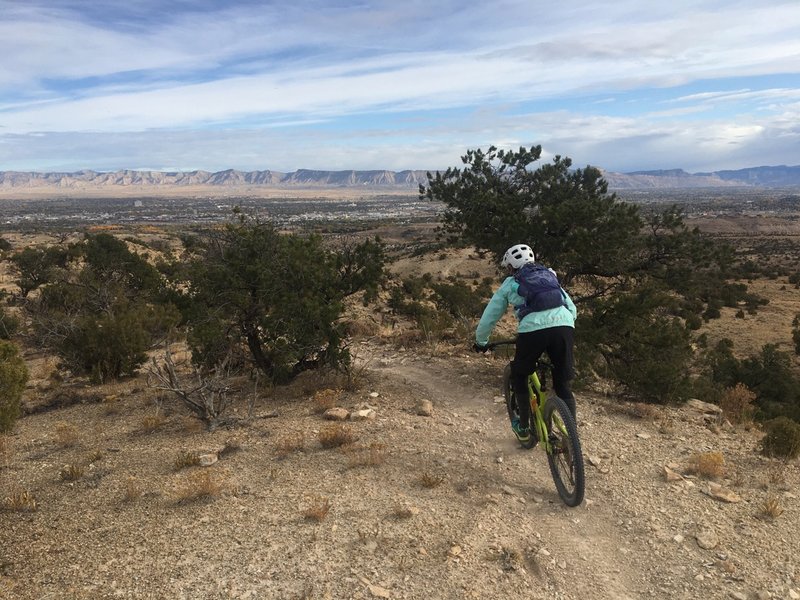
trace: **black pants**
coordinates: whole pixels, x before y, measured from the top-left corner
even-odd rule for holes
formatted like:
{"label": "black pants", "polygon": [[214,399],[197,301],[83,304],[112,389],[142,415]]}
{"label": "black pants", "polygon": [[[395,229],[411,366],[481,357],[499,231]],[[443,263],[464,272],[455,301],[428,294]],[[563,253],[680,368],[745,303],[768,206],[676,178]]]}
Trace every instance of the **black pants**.
{"label": "black pants", "polygon": [[553,390],[567,404],[574,417],[576,413],[576,405],[569,383],[574,377],[573,356],[574,328],[566,326],[560,326],[519,334],[517,338],[515,356],[511,364],[511,379],[517,401],[521,427],[528,427],[530,422],[530,401],[528,390],[527,379],[534,370],[538,360],[545,351],[553,366]]}

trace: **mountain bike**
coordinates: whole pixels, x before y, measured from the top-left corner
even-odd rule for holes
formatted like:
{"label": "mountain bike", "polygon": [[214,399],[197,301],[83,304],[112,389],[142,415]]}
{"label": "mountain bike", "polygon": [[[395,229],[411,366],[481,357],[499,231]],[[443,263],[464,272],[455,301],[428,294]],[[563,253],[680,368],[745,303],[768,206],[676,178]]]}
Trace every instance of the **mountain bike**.
{"label": "mountain bike", "polygon": [[[563,400],[554,395],[547,397],[546,372],[552,370],[552,365],[540,359],[528,380],[531,409],[531,426],[547,456],[550,469],[558,494],[566,505],[572,507],[578,506],[584,500],[585,484],[585,473],[583,456],[575,419]],[[505,367],[503,389],[509,420],[519,419],[517,402],[511,380],[511,364]],[[514,345],[517,340],[501,340],[487,344],[487,348],[492,350],[499,346]]]}

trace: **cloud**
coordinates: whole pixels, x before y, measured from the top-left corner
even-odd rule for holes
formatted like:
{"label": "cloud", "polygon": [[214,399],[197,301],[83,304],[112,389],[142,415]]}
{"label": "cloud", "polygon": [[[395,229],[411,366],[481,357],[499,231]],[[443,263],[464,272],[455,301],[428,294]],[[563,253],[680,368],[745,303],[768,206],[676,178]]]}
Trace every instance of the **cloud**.
{"label": "cloud", "polygon": [[377,0],[368,4],[331,0],[298,3],[207,0],[94,2],[90,11],[79,0],[0,2],[0,149],[15,145],[17,151],[0,155],[4,165],[130,166],[134,164],[183,164],[209,168],[361,168],[436,167],[451,165],[466,148],[516,140],[543,141],[556,152],[599,164],[599,159],[623,167],[657,160],[703,164],[713,160],[744,160],[743,139],[763,153],[795,138],[800,66],[800,11],[794,1],[766,0],[755,5],[741,1],[685,0],[646,7],[634,0],[605,3],[583,0],[538,7],[526,0],[480,3]]}

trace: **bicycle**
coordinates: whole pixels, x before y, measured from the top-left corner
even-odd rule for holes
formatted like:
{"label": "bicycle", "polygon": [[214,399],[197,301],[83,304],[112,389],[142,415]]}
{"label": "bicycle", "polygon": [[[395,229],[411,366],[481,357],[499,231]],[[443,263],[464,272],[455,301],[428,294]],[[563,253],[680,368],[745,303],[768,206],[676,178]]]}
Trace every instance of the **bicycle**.
{"label": "bicycle", "polygon": [[[548,398],[546,393],[546,371],[552,369],[552,365],[540,359],[528,380],[528,384],[531,408],[531,425],[547,455],[549,466],[558,494],[566,505],[572,507],[578,506],[584,500],[585,486],[585,473],[583,456],[575,419],[563,400],[554,395]],[[517,403],[511,380],[511,364],[505,368],[503,389],[509,420],[519,419]],[[516,344],[516,340],[501,340],[487,344],[487,348],[492,350],[499,346]]]}

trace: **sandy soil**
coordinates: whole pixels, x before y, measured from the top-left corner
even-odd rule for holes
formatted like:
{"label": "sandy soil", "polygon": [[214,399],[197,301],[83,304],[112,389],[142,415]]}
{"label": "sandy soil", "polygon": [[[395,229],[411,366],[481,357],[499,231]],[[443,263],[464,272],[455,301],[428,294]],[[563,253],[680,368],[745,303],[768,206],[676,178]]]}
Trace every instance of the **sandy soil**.
{"label": "sandy soil", "polygon": [[[157,414],[153,395],[139,379],[85,392],[87,403],[27,416],[5,440],[0,473],[1,495],[24,489],[36,497],[36,511],[0,512],[0,596],[4,598],[596,598],[787,598],[800,587],[796,555],[800,513],[796,489],[800,476],[796,462],[785,465],[759,456],[757,432],[709,427],[710,418],[692,409],[659,409],[622,404],[613,396],[584,391],[579,394],[579,422],[588,472],[586,503],[572,510],[563,506],[556,494],[543,452],[521,450],[512,438],[498,390],[503,359],[477,356],[446,346],[407,349],[365,341],[359,345],[362,389],[342,393],[337,404],[351,411],[370,405],[377,418],[344,424],[359,438],[349,450],[322,448],[319,433],[327,424],[313,408],[312,395],[327,383],[309,378],[257,400],[255,418],[231,430],[198,431],[181,407],[168,398],[161,405],[167,420],[150,433],[141,432],[146,418]],[[705,495],[709,483],[688,474],[667,482],[664,465],[683,473],[693,453],[722,452],[727,470],[718,481],[741,499],[730,504]],[[216,464],[176,469],[175,462],[182,452],[214,453],[226,446],[239,450],[223,454]],[[204,475],[220,486],[206,499],[179,501],[183,491]],[[59,391],[38,379],[27,396],[32,404]],[[72,483],[59,477],[65,465],[82,465],[85,474]],[[774,497],[784,511],[775,520],[762,515],[766,498]],[[425,398],[433,403],[433,416],[417,415],[417,403]],[[44,358],[29,357],[41,374],[48,367]],[[280,456],[301,439],[304,448]],[[236,414],[246,415],[245,391]]]}

